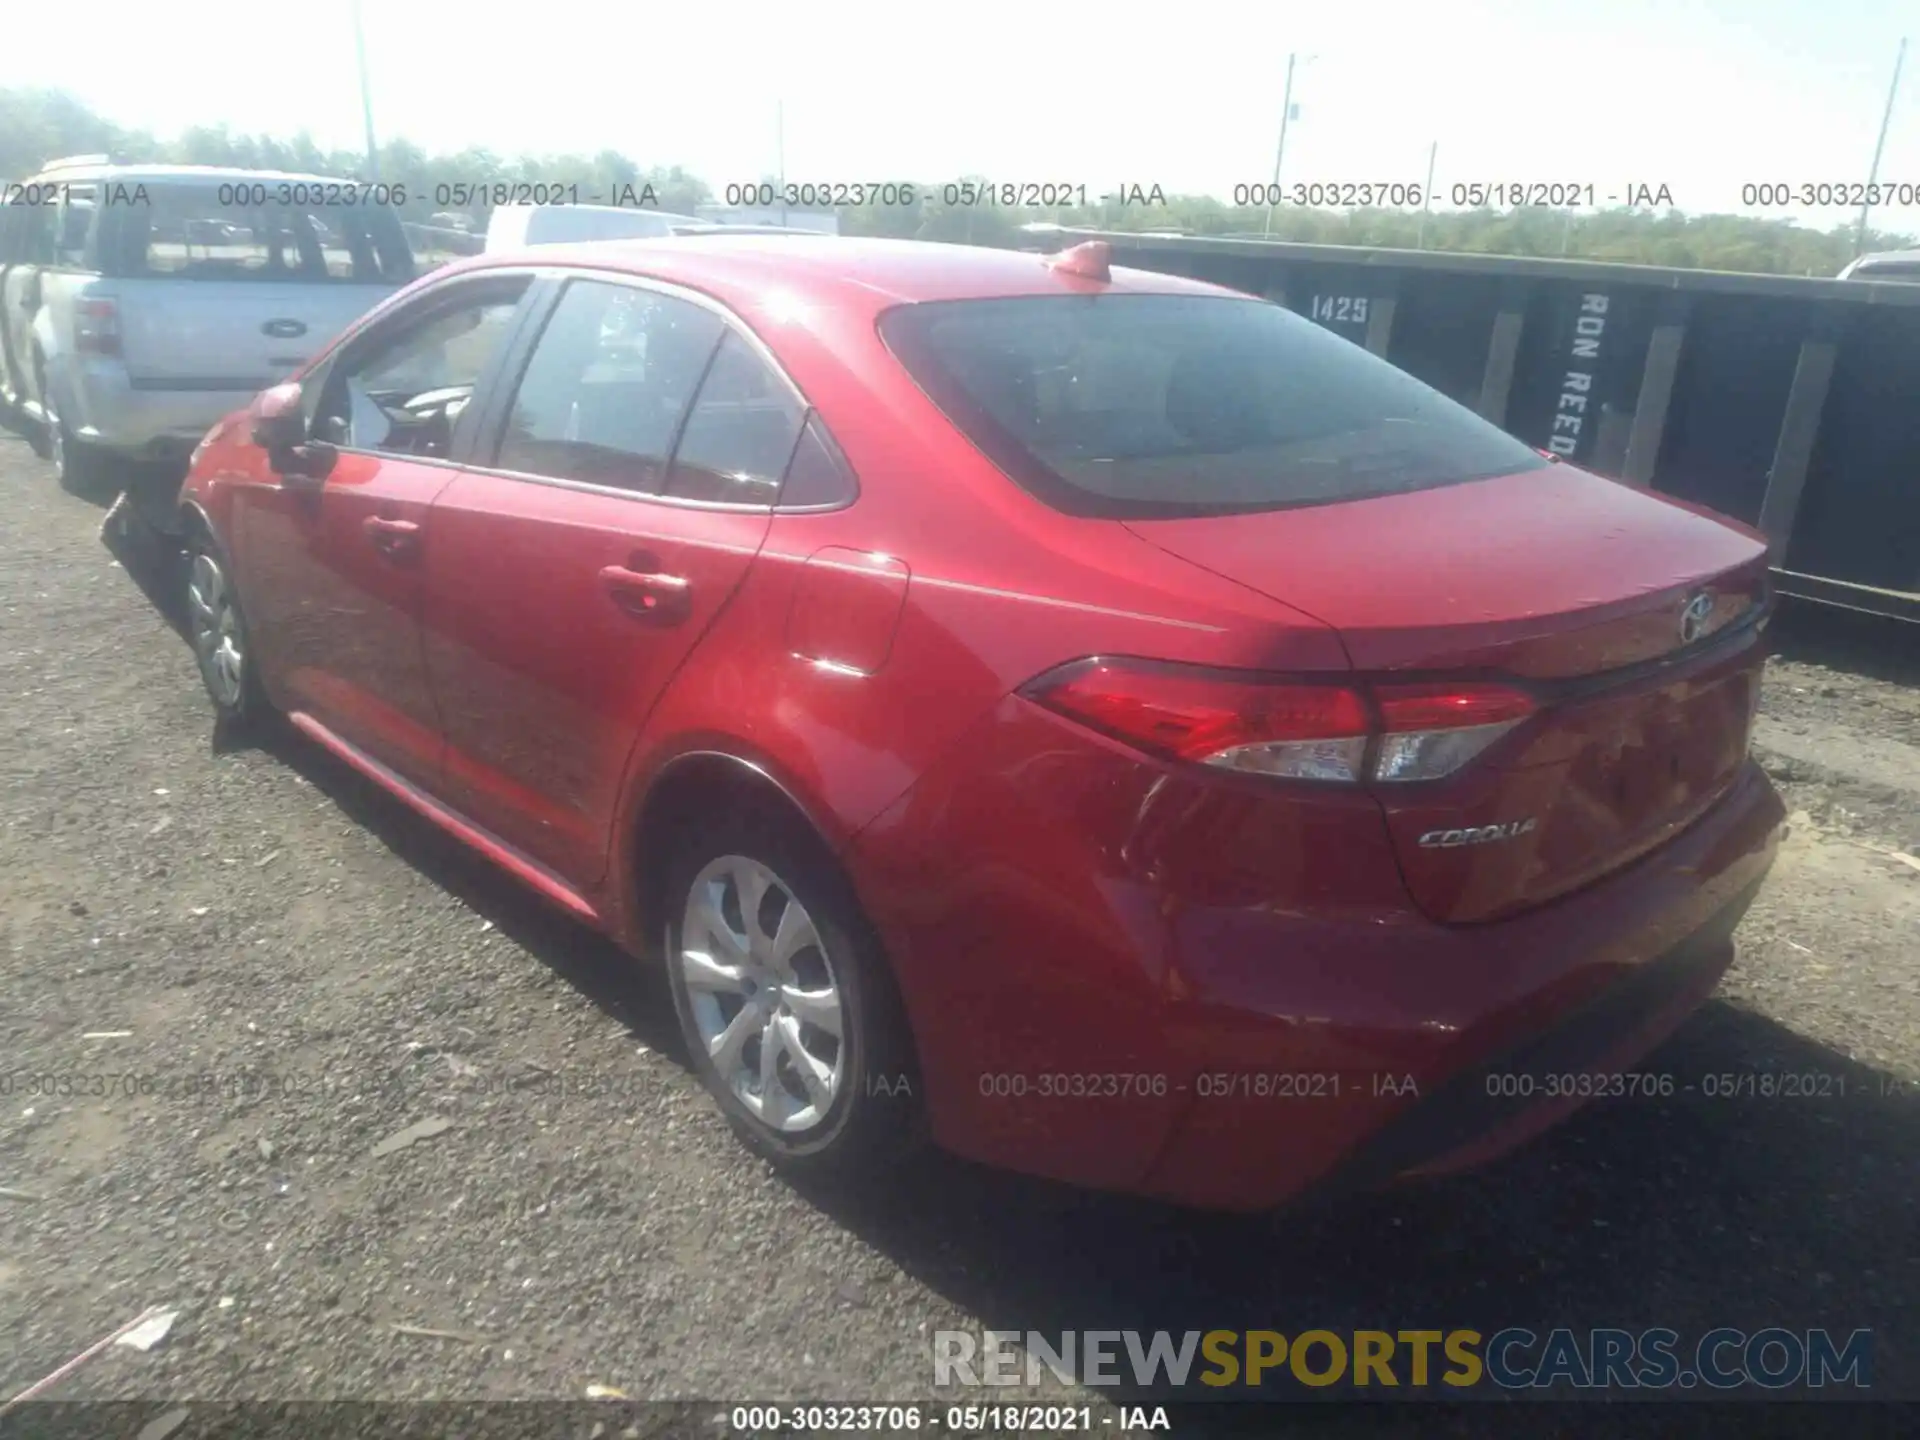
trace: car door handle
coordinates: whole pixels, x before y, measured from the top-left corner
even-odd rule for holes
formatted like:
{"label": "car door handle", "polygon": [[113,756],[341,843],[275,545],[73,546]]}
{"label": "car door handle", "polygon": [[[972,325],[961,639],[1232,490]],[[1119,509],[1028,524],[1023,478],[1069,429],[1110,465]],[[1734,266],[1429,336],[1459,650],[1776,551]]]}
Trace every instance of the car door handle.
{"label": "car door handle", "polygon": [[421,526],[416,522],[376,516],[369,516],[362,521],[362,529],[372,542],[390,556],[397,557],[411,552],[417,544]]}
{"label": "car door handle", "polygon": [[666,574],[641,572],[618,565],[609,565],[599,570],[599,578],[616,605],[635,617],[660,623],[673,624],[685,619],[690,610],[690,583],[685,577]]}

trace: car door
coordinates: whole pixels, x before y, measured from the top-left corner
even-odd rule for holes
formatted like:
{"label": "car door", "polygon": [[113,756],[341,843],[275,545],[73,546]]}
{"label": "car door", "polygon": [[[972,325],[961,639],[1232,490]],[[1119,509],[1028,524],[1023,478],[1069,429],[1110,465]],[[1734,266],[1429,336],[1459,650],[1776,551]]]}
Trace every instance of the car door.
{"label": "car door", "polygon": [[99,182],[60,183],[60,203],[53,220],[50,261],[39,269],[38,284],[30,284],[25,298],[30,323],[25,341],[28,378],[36,403],[62,414],[70,423],[84,422],[85,416],[77,398],[83,379],[83,358],[77,351],[81,295],[99,275],[94,239],[101,189]]}
{"label": "car door", "polygon": [[32,366],[32,324],[39,305],[38,290],[43,269],[51,262],[56,210],[52,204],[26,204],[27,196],[40,199],[43,186],[29,186],[6,213],[4,274],[0,276],[0,348],[0,376],[16,405],[38,398]]}
{"label": "car door", "polygon": [[601,879],[620,788],[635,738],[655,702],[739,585],[766,535],[780,479],[804,423],[805,406],[758,345],[704,301],[608,276],[565,280],[527,353],[515,386],[489,416],[488,463],[466,468],[435,503],[425,629],[427,666],[447,734],[447,781],[456,804],[507,843],[578,888]]}
{"label": "car door", "polygon": [[23,269],[29,244],[29,208],[24,202],[24,194],[15,200],[5,182],[0,182],[0,405],[16,404],[25,397],[25,386],[14,368],[12,337],[19,319],[23,318],[12,276]]}
{"label": "car door", "polygon": [[353,339],[307,381],[311,435],[337,449],[337,458],[322,482],[284,477],[242,489],[240,580],[256,653],[275,698],[404,778],[431,788],[439,775],[441,732],[421,657],[419,629],[424,558],[434,543],[428,516],[435,497],[457,474],[453,458],[480,417],[469,402],[504,353],[531,277],[512,275],[466,279],[427,291]]}

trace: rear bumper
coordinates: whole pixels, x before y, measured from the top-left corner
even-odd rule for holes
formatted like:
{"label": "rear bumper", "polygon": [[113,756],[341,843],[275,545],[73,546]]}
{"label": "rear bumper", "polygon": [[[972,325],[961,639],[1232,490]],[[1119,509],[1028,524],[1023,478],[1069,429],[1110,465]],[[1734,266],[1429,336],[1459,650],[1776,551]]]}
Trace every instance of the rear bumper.
{"label": "rear bumper", "polygon": [[1688,1083],[1682,1077],[1634,1072],[1630,1069],[1676,1029],[1713,991],[1734,960],[1733,932],[1759,890],[1758,879],[1699,930],[1662,955],[1631,968],[1597,998],[1575,1010],[1544,1031],[1456,1075],[1375,1132],[1328,1178],[1329,1189],[1370,1189],[1402,1179],[1447,1174],[1484,1164],[1530,1140],[1593,1099],[1610,1095],[1642,1097],[1676,1093]]}
{"label": "rear bumper", "polygon": [[79,440],[132,459],[183,460],[211,427],[226,415],[250,402],[254,389],[169,389],[134,383],[122,365],[108,361],[90,361],[73,369],[69,383],[70,397],[62,412]]}
{"label": "rear bumper", "polygon": [[[1310,1045],[1311,1069],[1340,1076],[1337,1096],[1296,1103],[1256,1096],[1197,1097],[1144,1178],[1142,1188],[1186,1202],[1231,1208],[1262,1208],[1323,1182],[1365,1187],[1483,1164],[1540,1133],[1593,1097],[1681,1090],[1687,1079],[1628,1073],[1709,995],[1734,958],[1732,933],[1774,861],[1785,811],[1765,774],[1749,762],[1734,789],[1690,830],[1628,869],[1563,900],[1500,922],[1468,927],[1432,926],[1424,936],[1354,936],[1343,1006],[1316,999],[1317,1023],[1340,1031],[1338,1043]],[[1188,1055],[1232,1037],[1237,1052],[1230,1068],[1257,1075],[1301,1051],[1303,1035],[1283,974],[1232,963],[1212,968],[1223,980],[1213,991],[1235,1019],[1192,1034]],[[1293,1015],[1280,1026],[1251,1020]]]}
{"label": "rear bumper", "polygon": [[[893,957],[915,1030],[933,1133],[949,1149],[986,1163],[1213,1208],[1264,1209],[1321,1183],[1373,1184],[1486,1159],[1554,1122],[1584,1098],[1542,1094],[1538,1074],[1621,1069],[1649,1050],[1707,995],[1731,959],[1730,932],[1773,860],[1785,811],[1763,774],[1749,763],[1727,795],[1677,838],[1603,881],[1509,919],[1469,927],[1435,924],[1408,903],[1378,811],[1361,797],[1306,793],[1283,804],[1160,768],[1009,705],[963,761],[932,775],[858,838],[849,856],[862,897]],[[1532,1092],[1487,1096],[1489,1070],[1534,1067]]]}

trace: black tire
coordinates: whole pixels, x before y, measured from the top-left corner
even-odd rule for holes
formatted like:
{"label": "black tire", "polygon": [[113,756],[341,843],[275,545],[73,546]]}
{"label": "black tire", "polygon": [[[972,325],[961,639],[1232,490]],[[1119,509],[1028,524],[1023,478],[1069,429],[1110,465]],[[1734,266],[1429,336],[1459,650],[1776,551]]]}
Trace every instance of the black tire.
{"label": "black tire", "polygon": [[44,423],[32,421],[26,417],[25,412],[21,412],[21,427],[30,448],[37,457],[43,460],[51,458],[52,450],[49,427]]}
{"label": "black tire", "polygon": [[[805,825],[768,807],[736,809],[703,823],[682,838],[661,890],[669,982],[677,1017],[694,1068],[745,1146],[800,1183],[835,1184],[868,1178],[892,1168],[920,1147],[924,1137],[921,1085],[905,1010],[888,963],[839,866]],[[817,973],[822,961],[839,997],[843,1069],[832,1099],[819,1119],[796,1131],[767,1124],[727,1083],[711,1058],[681,957],[683,924],[696,880],[731,856],[764,865],[811,919],[820,943],[812,956],[804,948],[795,957],[796,970]],[[801,1031],[818,1047],[827,1033],[802,1024]],[[782,1057],[789,1076],[799,1078],[792,1061]],[[799,1095],[800,1087],[788,1084],[788,1096]]]}
{"label": "black tire", "polygon": [[[202,684],[215,708],[217,725],[225,732],[249,731],[257,727],[271,715],[271,706],[261,685],[245,615],[232,578],[232,568],[220,546],[202,531],[195,531],[186,542],[182,575],[188,636]],[[239,659],[228,653],[227,641]]]}
{"label": "black tire", "polygon": [[111,458],[72,437],[70,430],[56,418],[54,424],[60,428],[49,433],[50,459],[55,464],[57,481],[63,491],[78,498],[94,501],[110,498],[119,488]]}
{"label": "black tire", "polygon": [[70,428],[55,410],[42,373],[41,380],[42,409],[45,415],[43,456],[54,464],[58,483],[63,491],[82,499],[93,500],[106,498],[117,487],[110,458],[75,438]]}

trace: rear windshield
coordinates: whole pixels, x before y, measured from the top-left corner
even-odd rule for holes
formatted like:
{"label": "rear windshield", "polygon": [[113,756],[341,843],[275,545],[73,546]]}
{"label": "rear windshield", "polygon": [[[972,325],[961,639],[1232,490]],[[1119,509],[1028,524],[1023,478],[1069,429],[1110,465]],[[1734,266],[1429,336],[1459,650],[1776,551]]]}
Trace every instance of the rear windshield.
{"label": "rear windshield", "polygon": [[[285,205],[270,197],[278,182],[221,187],[147,186],[148,203],[111,205],[103,213],[99,266],[103,273],[128,278],[171,278],[184,280],[396,284],[412,279],[417,269],[396,212],[376,205]],[[258,206],[233,203],[236,194],[268,191],[269,202]]]}
{"label": "rear windshield", "polygon": [[1542,456],[1406,373],[1278,306],[1230,297],[1119,294],[924,303],[891,310],[881,320],[882,337],[930,397],[1000,468],[1046,503],[1073,514],[1138,518],[1259,511],[1414,490],[1542,467]]}

